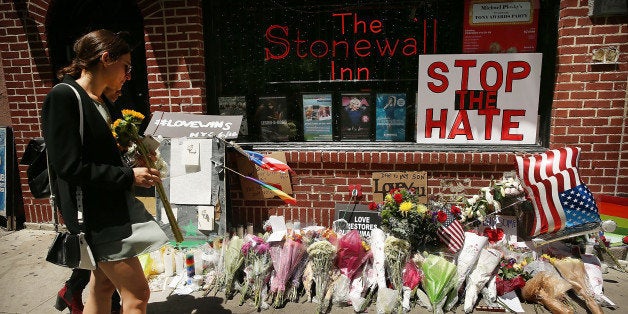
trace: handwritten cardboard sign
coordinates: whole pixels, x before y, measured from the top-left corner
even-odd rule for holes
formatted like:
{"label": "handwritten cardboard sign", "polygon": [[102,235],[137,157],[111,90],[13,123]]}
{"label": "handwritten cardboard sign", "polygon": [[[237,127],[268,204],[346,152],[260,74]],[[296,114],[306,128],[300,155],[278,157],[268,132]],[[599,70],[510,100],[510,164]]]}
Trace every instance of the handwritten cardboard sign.
{"label": "handwritten cardboard sign", "polygon": [[237,139],[242,120],[242,116],[228,116],[206,115],[192,114],[176,112],[167,112],[155,111],[152,115],[150,122],[145,131],[145,135],[160,136],[168,138],[180,138],[184,137],[195,138],[210,138],[215,136],[226,139]]}
{"label": "handwritten cardboard sign", "polygon": [[427,203],[427,172],[422,171],[420,172],[376,172],[372,174],[373,197],[373,201],[377,203],[382,202],[386,194],[393,188],[405,188],[409,189],[414,187],[421,203]]}

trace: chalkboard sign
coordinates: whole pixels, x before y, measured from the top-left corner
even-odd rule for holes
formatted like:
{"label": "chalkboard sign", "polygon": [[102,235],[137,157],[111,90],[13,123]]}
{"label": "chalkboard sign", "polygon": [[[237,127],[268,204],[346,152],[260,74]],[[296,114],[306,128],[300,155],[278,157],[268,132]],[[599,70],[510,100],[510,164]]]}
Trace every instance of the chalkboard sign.
{"label": "chalkboard sign", "polygon": [[367,205],[357,204],[335,204],[335,220],[342,219],[347,221],[346,230],[347,232],[354,229],[358,231],[363,238],[369,237],[371,230],[380,226],[381,218],[378,211],[370,210]]}

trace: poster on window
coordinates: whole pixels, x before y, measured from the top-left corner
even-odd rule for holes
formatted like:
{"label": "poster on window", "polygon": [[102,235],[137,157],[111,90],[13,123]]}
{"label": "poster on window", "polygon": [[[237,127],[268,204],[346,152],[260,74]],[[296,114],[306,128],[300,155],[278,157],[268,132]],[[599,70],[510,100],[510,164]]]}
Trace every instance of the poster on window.
{"label": "poster on window", "polygon": [[501,145],[524,144],[535,144],[537,137],[538,109],[542,58],[542,53],[514,53],[512,54],[477,54],[421,55],[419,59],[417,107],[417,134],[416,139],[418,143],[467,144],[494,144]]}
{"label": "poster on window", "polygon": [[248,125],[246,113],[246,101],[245,96],[230,96],[228,97],[219,97],[218,100],[219,114],[225,116],[223,115],[234,116],[242,116],[242,122],[240,126],[239,135],[242,136],[248,136]]}
{"label": "poster on window", "polygon": [[406,103],[407,101],[405,93],[380,93],[376,95],[376,141],[405,141],[405,137],[406,131],[405,127],[406,121]]}
{"label": "poster on window", "polygon": [[303,112],[303,128],[305,141],[332,141],[332,117],[331,113],[332,109],[332,94],[305,94],[302,96]]}
{"label": "poster on window", "polygon": [[287,101],[285,96],[264,96],[263,97],[259,97],[255,115],[260,126],[260,140],[265,141],[273,142],[280,141],[288,141],[290,138],[290,127],[287,118]]}
{"label": "poster on window", "polygon": [[465,7],[463,26],[463,53],[499,53],[536,52],[538,28],[539,0],[465,0]]}
{"label": "poster on window", "polygon": [[345,140],[350,141],[354,140],[359,141],[368,141],[371,137],[372,103],[370,94],[366,93],[343,93],[341,96],[341,111],[340,115],[341,119],[341,140]]}

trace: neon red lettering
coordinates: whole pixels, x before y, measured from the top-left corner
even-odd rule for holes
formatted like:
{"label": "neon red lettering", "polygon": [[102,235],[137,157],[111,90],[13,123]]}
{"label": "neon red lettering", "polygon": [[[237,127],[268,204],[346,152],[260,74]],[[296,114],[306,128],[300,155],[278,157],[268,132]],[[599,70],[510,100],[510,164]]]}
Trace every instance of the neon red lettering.
{"label": "neon red lettering", "polygon": [[265,35],[266,39],[273,44],[277,44],[285,49],[282,53],[276,55],[271,52],[270,48],[264,48],[265,52],[265,60],[267,61],[271,59],[276,60],[285,58],[288,54],[290,50],[290,44],[288,40],[281,37],[277,37],[272,34],[273,31],[276,30],[282,31],[285,36],[288,37],[288,27],[284,26],[276,25],[272,25],[267,28]]}

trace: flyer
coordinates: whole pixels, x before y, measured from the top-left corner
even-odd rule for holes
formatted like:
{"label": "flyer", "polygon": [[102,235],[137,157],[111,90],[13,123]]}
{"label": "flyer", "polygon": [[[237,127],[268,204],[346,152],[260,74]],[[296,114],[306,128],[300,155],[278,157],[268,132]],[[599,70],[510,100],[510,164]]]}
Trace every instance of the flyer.
{"label": "flyer", "polygon": [[370,94],[366,93],[343,93],[341,96],[341,130],[341,140],[346,140],[367,141],[371,139],[372,127],[372,103]]}
{"label": "flyer", "polygon": [[332,141],[332,94],[305,94],[302,96],[303,106],[303,128],[305,141]]}
{"label": "flyer", "polygon": [[259,97],[259,99],[255,115],[260,127],[260,140],[265,141],[273,142],[280,141],[288,141],[290,138],[291,131],[287,118],[287,101],[285,96],[264,96],[263,97]]}
{"label": "flyer", "polygon": [[405,93],[380,93],[376,95],[376,141],[405,141],[406,129],[405,130],[406,118],[406,109],[407,99]]}

